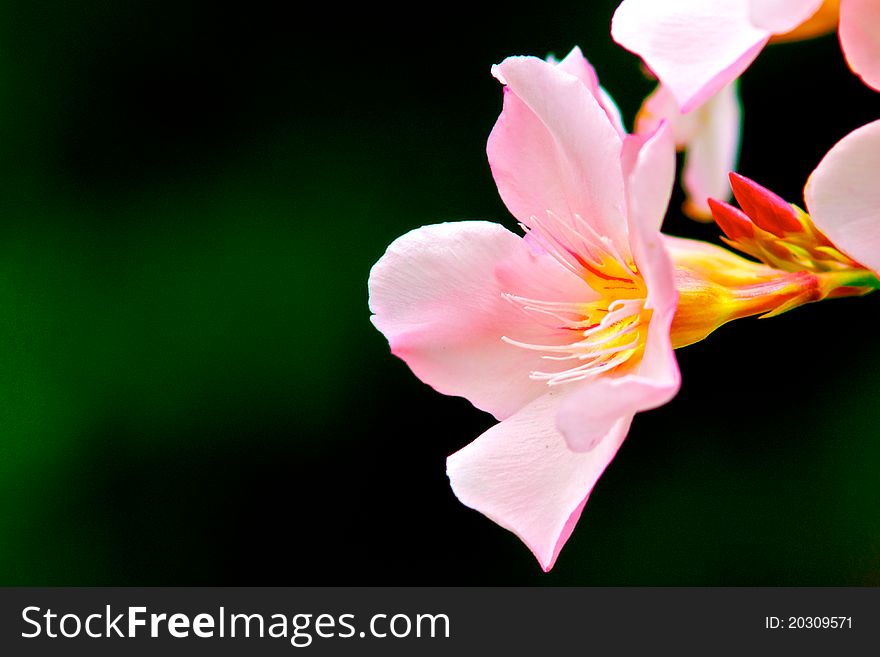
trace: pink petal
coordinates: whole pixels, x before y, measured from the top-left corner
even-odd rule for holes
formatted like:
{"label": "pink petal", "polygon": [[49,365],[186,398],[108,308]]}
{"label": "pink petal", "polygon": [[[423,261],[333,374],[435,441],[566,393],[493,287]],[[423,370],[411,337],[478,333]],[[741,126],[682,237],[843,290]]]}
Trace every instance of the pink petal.
{"label": "pink petal", "polygon": [[670,327],[677,305],[678,296],[675,286],[673,264],[659,233],[659,225],[668,205],[675,172],[674,144],[671,132],[664,124],[652,137],[631,136],[625,146],[625,167],[629,205],[629,226],[636,263],[645,280],[649,292],[646,307],[653,310],[647,334],[644,355],[635,372],[618,377],[602,377],[579,385],[562,405],[556,422],[571,449],[577,451],[592,451],[614,437],[617,424],[640,411],[655,408],[668,402],[677,392],[680,385],[680,375],[670,340]]}
{"label": "pink petal", "polygon": [[561,61],[556,64],[557,68],[578,77],[593,94],[622,138],[627,134],[622,119],[620,111],[614,100],[605,89],[600,86],[598,77],[594,68],[583,55],[579,47],[575,46],[569,54]]}
{"label": "pink petal", "polygon": [[708,198],[723,199],[731,198],[727,174],[736,168],[739,153],[741,126],[741,108],[735,83],[723,88],[701,107],[686,116],[693,117],[695,126],[687,151],[683,174],[683,185],[687,193],[689,212],[698,218],[711,219]]}
{"label": "pink petal", "polygon": [[[652,134],[629,135],[625,142],[622,163],[627,199],[627,223],[631,241],[634,248],[645,242],[659,242],[659,230],[668,207],[675,175],[675,145],[673,133],[668,123],[662,123]],[[647,264],[639,261],[639,254],[635,253],[640,271]],[[647,280],[649,291],[653,281]]]}
{"label": "pink petal", "polygon": [[775,33],[784,33],[793,29],[810,18],[819,8],[824,0],[749,0],[749,15],[752,22],[755,26]]}
{"label": "pink petal", "polygon": [[673,264],[663,244],[659,230],[668,206],[675,174],[675,152],[671,131],[664,125],[656,133],[646,138],[642,136],[632,136],[627,139],[632,143],[642,142],[636,157],[626,164],[625,170],[628,205],[628,224],[635,261],[645,281],[648,291],[646,307],[655,309],[655,313],[674,312],[677,301],[673,272]]}
{"label": "pink petal", "polygon": [[490,429],[474,441],[447,459],[447,472],[454,492],[462,503],[481,512],[500,525],[516,534],[532,551],[545,571],[549,571],[572,531],[594,485],[617,451],[628,429],[629,419],[622,419],[603,443],[590,453],[575,453],[569,450],[564,439],[555,428],[555,416],[566,391],[555,390],[540,397],[514,415]]}
{"label": "pink petal", "polygon": [[683,113],[692,110],[739,76],[754,59],[767,42],[771,32],[756,27],[750,22],[748,0],[624,0],[615,12],[612,24],[612,36],[619,44],[640,56],[664,85],[670,89]]}
{"label": "pink petal", "polygon": [[692,139],[694,123],[689,117],[693,116],[694,112],[682,116],[674,96],[668,88],[661,84],[645,99],[637,115],[635,125],[635,133],[645,135],[654,134],[664,121],[671,127],[677,148],[684,149]]}
{"label": "pink petal", "polygon": [[526,226],[533,226],[533,217],[577,225],[576,215],[589,222],[596,232],[611,239],[624,256],[629,253],[624,216],[624,192],[620,162],[621,137],[588,87],[581,79],[556,66],[533,57],[511,57],[493,68],[493,74],[506,85],[503,110],[489,138],[487,149],[490,165],[501,196],[511,213]]}
{"label": "pink petal", "polygon": [[550,364],[540,359],[541,354],[502,342],[503,335],[540,344],[570,343],[570,335],[559,336],[501,296],[504,292],[547,300],[588,300],[595,295],[585,283],[558,265],[550,256],[531,254],[524,240],[496,224],[485,222],[458,222],[421,227],[397,239],[371,270],[369,282],[370,308],[374,314],[371,320],[389,341],[392,351],[406,362],[417,376],[443,394],[462,396],[501,420],[546,391],[546,384],[528,379],[531,370],[547,370]]}
{"label": "pink petal", "polygon": [[834,244],[848,255],[880,275],[880,119],[857,129],[846,136],[831,148],[810,176],[804,193],[807,206],[813,222],[827,235]]}
{"label": "pink petal", "polygon": [[880,92],[880,3],[876,0],[842,0],[840,4],[840,14],[839,35],[843,51],[852,70],[861,77],[865,84]]}
{"label": "pink petal", "polygon": [[707,198],[724,199],[731,197],[727,174],[736,168],[739,150],[741,126],[741,109],[735,82],[718,92],[701,106],[686,114],[681,114],[674,98],[667,88],[661,85],[644,101],[636,122],[636,133],[643,134],[654,132],[661,121],[668,121],[673,131],[677,148],[686,152],[683,174],[683,184],[688,196],[685,206],[686,213],[695,218],[707,220],[712,217]]}

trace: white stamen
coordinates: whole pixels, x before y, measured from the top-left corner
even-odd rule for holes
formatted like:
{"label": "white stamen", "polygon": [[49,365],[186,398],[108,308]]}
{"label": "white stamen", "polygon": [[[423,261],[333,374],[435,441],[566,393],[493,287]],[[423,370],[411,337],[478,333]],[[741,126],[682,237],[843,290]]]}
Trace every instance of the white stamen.
{"label": "white stamen", "polygon": [[[529,375],[532,380],[544,381],[549,385],[558,385],[590,378],[613,369],[627,361],[639,347],[642,339],[641,325],[642,299],[617,299],[610,302],[606,308],[597,307],[597,302],[578,303],[542,301],[504,293],[504,298],[519,307],[523,312],[537,321],[551,319],[560,322],[549,327],[579,331],[580,340],[557,345],[530,343],[503,336],[502,341],[513,346],[532,351],[544,352],[540,359],[554,362],[581,361],[577,366],[558,372],[534,371]],[[589,314],[605,312],[598,323],[588,321]],[[633,337],[621,344],[625,337]]]}
{"label": "white stamen", "polygon": [[[507,336],[500,338],[507,344],[531,351],[543,352],[541,359],[553,362],[575,361],[578,365],[559,372],[532,371],[529,378],[555,385],[586,379],[614,369],[625,362],[635,353],[642,341],[641,316],[644,306],[644,298],[613,299],[609,304],[594,300],[579,302],[545,301],[504,293],[504,298],[537,324],[549,329],[575,331],[577,340],[563,344],[539,344],[517,340]],[[599,284],[597,291],[606,298],[616,289],[625,289],[629,295],[642,287],[641,278],[626,256],[610,237],[599,234],[595,228],[578,213],[560,217],[548,209],[543,216],[531,216],[523,229],[537,244],[569,272],[594,285]],[[609,279],[596,283],[596,273]]]}
{"label": "white stamen", "polygon": [[612,240],[607,236],[599,235],[593,227],[578,214],[576,212],[575,217],[578,222],[582,226],[604,247],[603,250],[610,255],[625,270],[634,272],[631,267],[627,264],[627,260],[622,256]]}

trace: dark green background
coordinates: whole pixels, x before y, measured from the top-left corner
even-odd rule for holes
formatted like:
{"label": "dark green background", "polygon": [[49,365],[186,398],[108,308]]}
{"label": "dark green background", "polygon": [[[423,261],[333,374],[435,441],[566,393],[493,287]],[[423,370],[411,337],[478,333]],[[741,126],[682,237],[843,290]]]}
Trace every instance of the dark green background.
{"label": "dark green background", "polygon": [[[481,217],[515,227],[494,189],[483,148],[502,101],[489,67],[509,54],[562,55],[579,43],[629,120],[650,88],[635,57],[613,46],[607,28],[616,1],[485,6],[454,2],[392,10],[378,5],[292,7],[293,3],[251,1],[230,9],[206,2],[3,1],[0,6],[0,584],[880,584],[880,345],[876,342],[880,298],[833,301],[765,321],[744,320],[679,353],[684,388],[668,407],[639,416],[624,447],[599,484],[555,570],[546,576],[515,537],[456,502],[444,475],[444,459],[493,423],[463,400],[439,396],[412,376],[368,321],[366,282],[369,269],[395,237],[421,224]],[[742,171],[797,202],[806,176],[837,138],[880,115],[880,99],[848,73],[833,36],[814,42],[768,48],[741,82],[746,114]],[[669,232],[715,240],[718,231],[681,218],[678,196],[667,223]]]}

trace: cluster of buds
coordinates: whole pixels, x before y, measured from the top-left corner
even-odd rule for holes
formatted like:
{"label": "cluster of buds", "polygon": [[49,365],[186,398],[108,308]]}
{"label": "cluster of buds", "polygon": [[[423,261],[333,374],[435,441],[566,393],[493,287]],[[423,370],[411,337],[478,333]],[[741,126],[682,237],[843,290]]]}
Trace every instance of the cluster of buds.
{"label": "cluster of buds", "polygon": [[727,203],[708,199],[714,219],[726,235],[721,239],[732,247],[751,256],[772,267],[785,271],[809,271],[818,273],[843,272],[864,269],[861,265],[841,252],[814,224],[808,214],[794,204],[790,204],[774,193],[740,174],[730,173],[730,180],[734,195],[742,210]]}
{"label": "cluster of buds", "polygon": [[666,242],[676,267],[676,286],[679,291],[679,310],[672,326],[673,345],[680,347],[699,341],[720,326],[732,320],[750,316],[772,317],[807,303],[830,298],[860,296],[877,289],[878,280],[874,273],[838,249],[803,210],[742,175],[730,173],[731,187],[741,209],[722,201],[708,199],[716,223],[726,233],[721,239],[731,247],[754,258],[755,262],[713,245],[668,237]]}

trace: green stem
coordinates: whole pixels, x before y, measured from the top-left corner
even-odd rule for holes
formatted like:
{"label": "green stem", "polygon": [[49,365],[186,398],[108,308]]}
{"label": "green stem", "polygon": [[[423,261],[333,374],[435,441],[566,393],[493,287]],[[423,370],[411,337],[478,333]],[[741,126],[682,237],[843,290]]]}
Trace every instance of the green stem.
{"label": "green stem", "polygon": [[873,273],[867,270],[859,269],[857,270],[847,270],[835,272],[827,272],[819,274],[820,278],[828,285],[828,290],[831,291],[835,289],[844,287],[865,289],[867,291],[880,290],[880,279]]}

